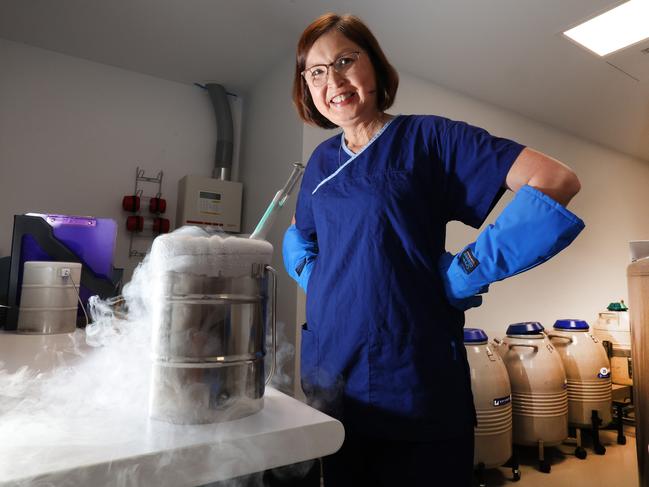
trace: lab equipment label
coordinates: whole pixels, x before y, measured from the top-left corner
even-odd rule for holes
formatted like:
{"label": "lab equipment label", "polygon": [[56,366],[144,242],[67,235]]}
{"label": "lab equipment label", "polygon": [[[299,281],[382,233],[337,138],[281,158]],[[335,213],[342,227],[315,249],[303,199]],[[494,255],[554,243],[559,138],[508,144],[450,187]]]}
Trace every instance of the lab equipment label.
{"label": "lab equipment label", "polygon": [[602,367],[599,372],[598,374],[598,378],[610,378],[610,371],[608,368],[604,367]]}
{"label": "lab equipment label", "polygon": [[493,405],[494,407],[501,406],[507,404],[511,402],[511,396],[505,396],[507,397],[497,398],[493,400]]}

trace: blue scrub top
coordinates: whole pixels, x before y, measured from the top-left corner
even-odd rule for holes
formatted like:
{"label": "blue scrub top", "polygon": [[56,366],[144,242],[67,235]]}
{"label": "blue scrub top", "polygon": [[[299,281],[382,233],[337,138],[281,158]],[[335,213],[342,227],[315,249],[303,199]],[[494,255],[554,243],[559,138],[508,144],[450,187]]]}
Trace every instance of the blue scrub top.
{"label": "blue scrub top", "polygon": [[481,128],[435,116],[399,116],[392,120],[357,155],[348,150],[340,133],[317,146],[307,165],[297,202],[296,225],[302,237],[317,242],[318,254],[308,285],[306,312],[307,322],[302,328],[301,368],[303,389],[312,404],[342,420],[347,428],[378,437],[396,439],[430,439],[431,435],[450,437],[473,430],[474,416],[469,373],[463,341],[464,314],[448,304],[436,263],[445,249],[446,223],[455,219],[478,229],[502,194],[506,174],[524,146],[512,141],[492,136]]}

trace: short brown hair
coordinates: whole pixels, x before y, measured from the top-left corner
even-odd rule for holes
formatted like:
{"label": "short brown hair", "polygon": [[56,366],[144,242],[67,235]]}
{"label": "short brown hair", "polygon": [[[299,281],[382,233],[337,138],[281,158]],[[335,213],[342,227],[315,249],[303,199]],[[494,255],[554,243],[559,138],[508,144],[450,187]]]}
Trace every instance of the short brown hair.
{"label": "short brown hair", "polygon": [[306,58],[310,49],[321,36],[335,29],[360,47],[367,53],[375,71],[377,87],[377,108],[381,111],[388,109],[394,102],[399,82],[399,77],[393,66],[389,63],[378,42],[367,26],[357,17],[351,14],[339,15],[332,13],[327,13],[314,20],[304,31],[298,42],[292,96],[300,118],[307,123],[324,128],[334,128],[338,127],[321,114],[316,108],[305,80],[301,74],[306,67]]}

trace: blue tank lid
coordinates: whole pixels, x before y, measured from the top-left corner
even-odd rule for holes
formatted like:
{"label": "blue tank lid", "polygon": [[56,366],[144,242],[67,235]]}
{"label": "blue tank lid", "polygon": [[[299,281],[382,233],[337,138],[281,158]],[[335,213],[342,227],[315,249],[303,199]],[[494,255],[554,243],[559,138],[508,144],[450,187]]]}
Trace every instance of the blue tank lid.
{"label": "blue tank lid", "polygon": [[464,328],[464,343],[471,343],[484,342],[488,340],[488,336],[482,329],[472,328]]}
{"label": "blue tank lid", "polygon": [[523,322],[509,325],[506,332],[507,335],[538,335],[543,333],[544,327],[538,322]]}
{"label": "blue tank lid", "polygon": [[554,325],[554,329],[567,330],[589,330],[589,326],[587,322],[582,320],[561,319],[556,321]]}

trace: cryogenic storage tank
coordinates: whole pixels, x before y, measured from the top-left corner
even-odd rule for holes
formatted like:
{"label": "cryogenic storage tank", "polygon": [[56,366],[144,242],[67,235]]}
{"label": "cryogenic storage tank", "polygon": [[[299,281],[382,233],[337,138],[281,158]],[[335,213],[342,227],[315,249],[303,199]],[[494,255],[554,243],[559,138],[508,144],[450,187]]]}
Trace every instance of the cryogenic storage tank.
{"label": "cryogenic storage tank", "polygon": [[151,387],[150,415],[154,418],[182,424],[207,423],[237,419],[254,413],[262,409],[265,380],[264,368],[266,324],[272,323],[274,342],[275,300],[275,274],[268,265],[272,255],[272,245],[265,241],[223,235],[211,235],[196,227],[184,227],[178,231],[156,238],[153,244],[149,264],[155,274],[152,290],[151,310],[153,317],[152,345],[154,360]]}
{"label": "cryogenic storage tank", "polygon": [[611,376],[608,358],[600,341],[590,333],[589,325],[585,321],[579,320],[557,320],[554,325],[554,331],[548,334],[562,360],[566,374],[568,387],[568,420],[571,425],[582,427],[592,426],[593,410],[601,421],[600,427],[607,426],[611,421]]}
{"label": "cryogenic storage tank", "polygon": [[556,446],[568,437],[568,424],[567,420],[568,406],[567,386],[565,372],[559,355],[550,342],[545,339],[542,326],[535,322],[511,324],[507,330],[507,335],[498,346],[498,351],[503,359],[509,375],[512,393],[513,429],[513,444],[527,445]]}
{"label": "cryogenic storage tank", "polygon": [[594,451],[598,454],[605,454],[606,448],[600,443],[599,429],[611,422],[612,391],[611,386],[611,373],[607,354],[600,341],[590,333],[588,324],[581,320],[557,320],[554,325],[554,331],[548,334],[562,360],[567,378],[569,406],[568,420],[570,424],[576,428],[576,444],[575,455],[581,459],[586,458],[587,454],[581,443],[581,429],[588,428],[592,430],[593,444]]}
{"label": "cryogenic storage tank", "polygon": [[633,385],[632,375],[633,367],[631,352],[631,333],[628,308],[622,299],[618,302],[611,302],[608,306],[606,310],[599,313],[598,318],[594,325],[593,334],[602,342],[608,345],[610,359],[611,379],[613,384],[629,385]]}
{"label": "cryogenic storage tank", "polygon": [[483,464],[485,468],[493,468],[504,464],[512,455],[512,412],[510,383],[506,368],[501,358],[488,343],[488,338],[484,330],[472,328],[464,328],[464,339],[470,370],[472,391],[477,420],[475,433],[474,466]]}

